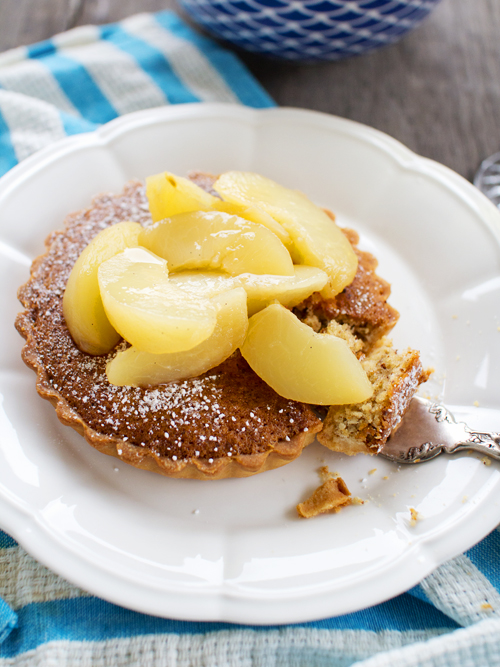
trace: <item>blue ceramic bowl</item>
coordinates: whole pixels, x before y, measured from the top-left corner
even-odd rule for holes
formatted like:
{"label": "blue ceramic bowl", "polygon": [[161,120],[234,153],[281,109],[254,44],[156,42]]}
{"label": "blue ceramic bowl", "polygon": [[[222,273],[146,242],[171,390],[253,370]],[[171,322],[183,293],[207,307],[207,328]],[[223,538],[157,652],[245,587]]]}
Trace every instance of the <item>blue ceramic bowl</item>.
{"label": "blue ceramic bowl", "polygon": [[178,0],[191,17],[213,35],[246,50],[292,61],[336,60],[364,53],[394,42],[421,22],[440,0],[228,0]]}

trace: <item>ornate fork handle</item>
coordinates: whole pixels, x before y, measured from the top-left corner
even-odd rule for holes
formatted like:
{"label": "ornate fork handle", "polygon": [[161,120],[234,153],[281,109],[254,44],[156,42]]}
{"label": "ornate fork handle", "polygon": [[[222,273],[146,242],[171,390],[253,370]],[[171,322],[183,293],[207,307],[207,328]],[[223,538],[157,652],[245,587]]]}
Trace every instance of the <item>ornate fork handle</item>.
{"label": "ornate fork handle", "polygon": [[443,405],[434,403],[421,397],[414,397],[411,402],[407,413],[399,426],[380,450],[380,455],[391,460],[402,463],[418,463],[430,460],[442,453],[452,454],[462,451],[474,451],[500,461],[500,432],[483,432],[475,431],[463,422],[457,422],[451,412]]}
{"label": "ornate fork handle", "polygon": [[500,433],[492,432],[477,432],[472,430],[463,422],[457,422],[451,413],[444,405],[434,404],[429,409],[429,413],[434,415],[437,422],[445,422],[462,427],[466,435],[465,439],[461,439],[453,444],[441,445],[443,451],[450,454],[465,450],[473,450],[500,461]]}
{"label": "ornate fork handle", "polygon": [[443,449],[446,453],[450,454],[465,450],[473,450],[488,456],[496,460],[500,460],[500,433],[487,433],[475,432],[466,427],[469,437],[465,440],[452,445],[444,446]]}

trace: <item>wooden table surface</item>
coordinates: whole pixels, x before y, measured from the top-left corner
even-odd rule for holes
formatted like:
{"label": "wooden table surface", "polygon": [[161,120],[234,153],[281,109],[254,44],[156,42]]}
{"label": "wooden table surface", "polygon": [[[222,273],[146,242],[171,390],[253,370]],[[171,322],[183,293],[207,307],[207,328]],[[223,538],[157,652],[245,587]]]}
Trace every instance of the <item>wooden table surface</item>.
{"label": "wooden table surface", "polygon": [[[309,65],[278,63],[245,54],[241,56],[255,76],[279,105],[313,109],[360,121],[390,134],[418,153],[442,162],[471,180],[481,160],[500,148],[500,0],[442,0],[430,17],[418,28],[404,37],[400,42],[367,55],[342,61]],[[173,0],[0,0],[0,51],[41,40],[77,25],[112,22],[138,12],[172,8],[181,13]]]}

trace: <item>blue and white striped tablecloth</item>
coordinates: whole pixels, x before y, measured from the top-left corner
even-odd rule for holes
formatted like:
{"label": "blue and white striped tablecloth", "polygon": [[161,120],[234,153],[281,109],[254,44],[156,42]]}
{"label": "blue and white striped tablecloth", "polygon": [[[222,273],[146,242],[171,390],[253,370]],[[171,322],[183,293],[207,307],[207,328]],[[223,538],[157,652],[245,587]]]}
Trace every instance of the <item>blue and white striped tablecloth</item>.
{"label": "blue and white striped tablecloth", "polygon": [[200,102],[216,102],[237,103],[258,108],[273,106],[274,102],[248,72],[235,55],[196,33],[169,11],[155,14],[139,14],[113,25],[80,27],[31,46],[17,48],[0,55],[0,175],[35,151],[62,137],[95,129],[100,125],[129,112],[170,104]]}

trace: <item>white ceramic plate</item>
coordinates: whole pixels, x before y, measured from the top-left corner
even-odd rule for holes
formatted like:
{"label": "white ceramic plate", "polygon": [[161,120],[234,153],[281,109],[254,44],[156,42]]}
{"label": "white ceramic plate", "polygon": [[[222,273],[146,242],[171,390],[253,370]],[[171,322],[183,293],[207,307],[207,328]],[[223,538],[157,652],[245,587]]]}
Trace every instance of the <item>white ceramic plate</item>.
{"label": "white ceramic plate", "polygon": [[[382,601],[413,586],[439,564],[481,540],[500,520],[500,468],[495,462],[487,468],[476,455],[438,459],[418,467],[401,468],[364,455],[352,458],[336,455],[314,443],[292,465],[248,479],[211,482],[171,480],[132,468],[96,452],[73,431],[60,425],[50,404],[36,396],[34,372],[24,367],[19,356],[23,342],[12,326],[18,309],[15,289],[27,279],[30,261],[43,250],[43,240],[50,231],[60,227],[67,212],[86,206],[99,191],[119,191],[126,180],[166,169],[182,174],[193,168],[216,172],[231,169],[254,170],[307,193],[318,203],[336,211],[340,223],[354,226],[361,233],[363,245],[380,259],[379,273],[393,283],[393,303],[402,314],[393,336],[397,345],[420,348],[425,363],[437,369],[426,392],[445,401],[475,427],[499,430],[500,364],[500,214],[474,187],[444,167],[417,156],[386,135],[352,122],[306,111],[279,109],[260,111],[224,105],[188,105],[142,112],[110,123],[98,132],[67,139],[25,161],[0,181],[1,292],[0,297],[0,524],[43,564],[96,595],[137,610],[180,619],[219,620],[257,624],[299,622],[350,612]],[[324,463],[343,476],[354,495],[369,502],[307,521],[296,518],[295,505],[318,485],[317,468]],[[410,507],[421,515],[415,527],[410,524]]]}

